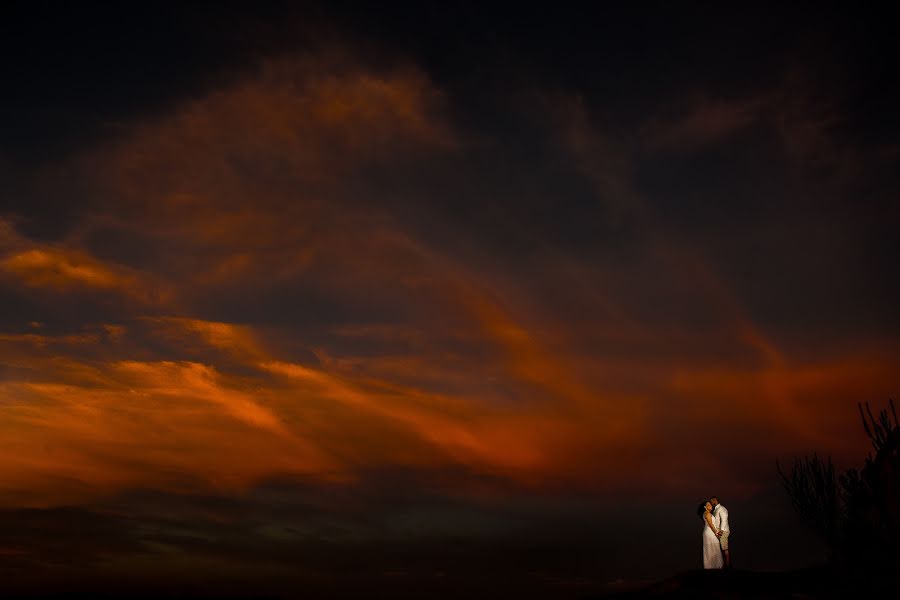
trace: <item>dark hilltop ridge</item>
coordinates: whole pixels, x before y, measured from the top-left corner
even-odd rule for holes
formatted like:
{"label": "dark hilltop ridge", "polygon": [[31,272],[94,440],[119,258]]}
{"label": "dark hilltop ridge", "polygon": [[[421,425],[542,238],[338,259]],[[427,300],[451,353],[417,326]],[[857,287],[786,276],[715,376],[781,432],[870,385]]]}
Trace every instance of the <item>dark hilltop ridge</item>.
{"label": "dark hilltop ridge", "polygon": [[[799,570],[779,572],[759,572],[739,570],[690,570],[638,589],[584,597],[583,600],[697,599],[737,600],[824,599],[879,597],[895,597],[900,589],[900,577],[894,574],[877,577],[868,576],[860,579],[846,579],[832,568],[823,565]],[[351,594],[319,589],[307,589],[275,594],[214,593],[191,590],[155,589],[152,585],[143,590],[123,591],[63,591],[35,594],[24,591],[20,594],[3,595],[3,598],[27,598],[33,600],[115,600],[127,598],[133,600],[165,599],[170,600],[266,600],[333,598],[443,598],[448,597],[471,598],[522,598],[518,593],[505,594],[502,588],[458,595],[446,594],[447,590],[433,590],[433,594],[423,589],[412,595],[408,589],[397,594],[378,589],[360,590]],[[554,598],[538,594],[532,598]]]}
{"label": "dark hilltop ridge", "polygon": [[758,572],[738,570],[697,570],[687,571],[637,590],[619,592],[592,597],[596,600],[635,600],[647,598],[679,599],[684,598],[734,600],[741,599],[804,599],[855,598],[873,594],[883,597],[895,597],[896,592],[900,590],[900,577],[894,574],[862,577],[847,579],[826,565],[797,570],[781,572]]}

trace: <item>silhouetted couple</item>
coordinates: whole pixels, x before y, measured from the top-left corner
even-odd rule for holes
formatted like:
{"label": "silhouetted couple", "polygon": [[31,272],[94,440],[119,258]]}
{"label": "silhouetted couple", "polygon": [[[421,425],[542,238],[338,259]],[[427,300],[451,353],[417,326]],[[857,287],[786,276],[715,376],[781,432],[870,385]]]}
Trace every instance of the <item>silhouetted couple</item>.
{"label": "silhouetted couple", "polygon": [[697,513],[704,521],[702,537],[703,559],[703,569],[731,569],[731,559],[729,551],[729,535],[728,510],[719,503],[718,497],[714,496],[698,507]]}

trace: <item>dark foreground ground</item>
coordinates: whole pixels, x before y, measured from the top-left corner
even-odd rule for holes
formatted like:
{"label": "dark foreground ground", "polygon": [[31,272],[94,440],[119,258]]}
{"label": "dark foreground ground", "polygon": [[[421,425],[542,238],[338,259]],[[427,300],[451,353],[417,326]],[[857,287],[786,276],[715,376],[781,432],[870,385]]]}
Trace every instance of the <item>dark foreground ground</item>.
{"label": "dark foreground ground", "polygon": [[0,583],[0,599],[26,598],[46,600],[110,600],[124,598],[131,600],[169,599],[190,600],[236,600],[344,598],[390,598],[395,600],[410,598],[459,598],[467,600],[478,598],[529,600],[533,598],[599,600],[680,599],[784,599],[879,598],[900,597],[900,577],[897,573],[875,574],[839,575],[826,566],[785,572],[722,571],[687,571],[666,579],[640,588],[603,594],[548,594],[544,591],[519,589],[488,579],[474,590],[448,587],[433,589],[429,586],[388,588],[381,586],[350,589],[342,585],[318,587],[300,586],[294,589],[276,592],[250,593],[243,591],[203,590],[202,585],[174,588],[161,582],[103,590],[82,586],[78,590],[30,591],[27,586],[12,590]]}
{"label": "dark foreground ground", "polygon": [[648,598],[673,599],[689,598],[698,599],[805,599],[834,598],[900,597],[900,577],[895,573],[880,574],[866,573],[850,576],[838,574],[825,566],[786,572],[718,571],[697,570],[684,572],[675,576],[640,589],[600,596],[595,600],[636,600]]}

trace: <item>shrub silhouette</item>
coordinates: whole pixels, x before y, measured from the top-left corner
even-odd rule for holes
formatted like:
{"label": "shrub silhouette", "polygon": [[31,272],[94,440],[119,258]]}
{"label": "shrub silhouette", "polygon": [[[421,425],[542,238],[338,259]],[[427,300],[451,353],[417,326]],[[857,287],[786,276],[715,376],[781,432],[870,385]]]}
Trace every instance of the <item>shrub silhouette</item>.
{"label": "shrub silhouette", "polygon": [[882,409],[877,416],[873,415],[867,403],[857,405],[865,432],[872,444],[874,455],[869,454],[862,469],[851,468],[838,474],[830,458],[823,459],[814,453],[812,457],[796,458],[789,472],[784,472],[777,461],[776,466],[785,488],[797,513],[820,533],[828,546],[831,561],[841,566],[866,568],[896,566],[900,555],[900,426],[892,399],[889,412]]}

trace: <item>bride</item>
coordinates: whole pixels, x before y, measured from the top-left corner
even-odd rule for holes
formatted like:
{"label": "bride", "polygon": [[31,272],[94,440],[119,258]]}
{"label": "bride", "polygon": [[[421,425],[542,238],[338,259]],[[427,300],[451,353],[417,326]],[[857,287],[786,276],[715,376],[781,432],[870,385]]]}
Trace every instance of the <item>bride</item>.
{"label": "bride", "polygon": [[717,537],[718,531],[715,526],[712,516],[712,505],[708,500],[698,507],[697,513],[704,521],[702,536],[703,560],[703,565],[704,569],[719,569],[723,568],[723,560],[719,538]]}

